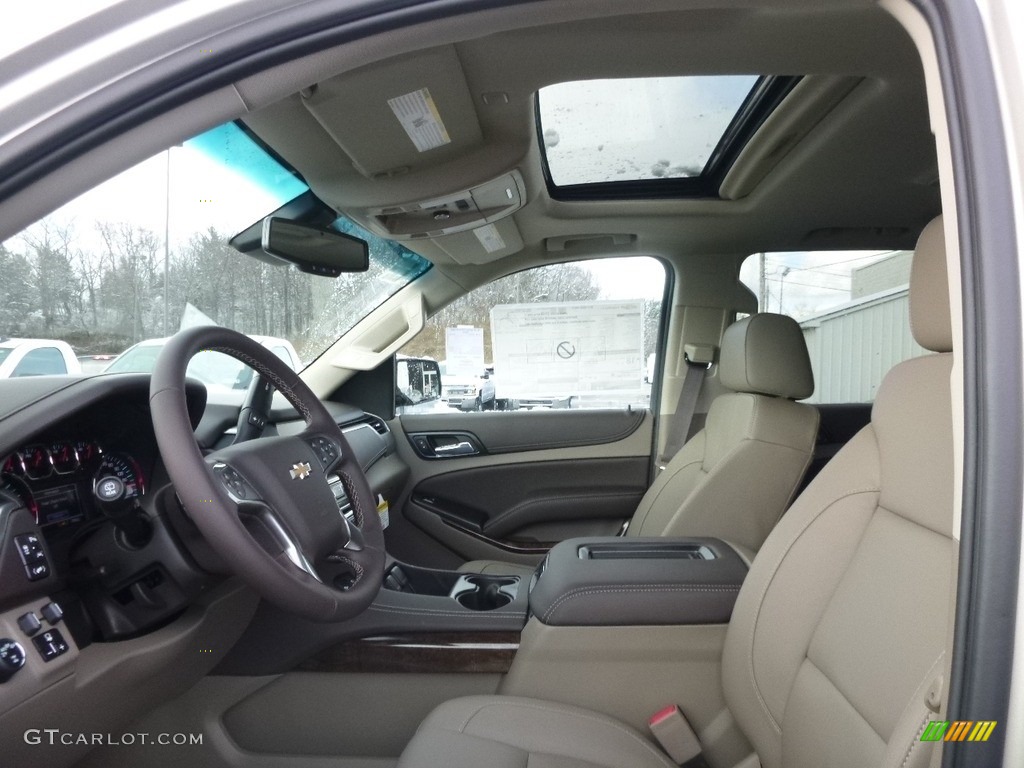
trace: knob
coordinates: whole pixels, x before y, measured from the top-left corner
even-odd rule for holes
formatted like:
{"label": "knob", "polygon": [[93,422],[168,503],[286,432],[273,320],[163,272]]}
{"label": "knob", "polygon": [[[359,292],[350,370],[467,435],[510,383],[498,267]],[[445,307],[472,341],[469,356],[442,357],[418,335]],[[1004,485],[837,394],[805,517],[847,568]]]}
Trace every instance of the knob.
{"label": "knob", "polygon": [[125,487],[121,479],[114,475],[109,475],[103,477],[96,481],[94,492],[98,500],[105,503],[113,504],[121,500],[125,493]]}
{"label": "knob", "polygon": [[24,648],[19,643],[12,639],[8,638],[0,638],[0,683],[6,682],[19,670],[24,666],[26,659]]}

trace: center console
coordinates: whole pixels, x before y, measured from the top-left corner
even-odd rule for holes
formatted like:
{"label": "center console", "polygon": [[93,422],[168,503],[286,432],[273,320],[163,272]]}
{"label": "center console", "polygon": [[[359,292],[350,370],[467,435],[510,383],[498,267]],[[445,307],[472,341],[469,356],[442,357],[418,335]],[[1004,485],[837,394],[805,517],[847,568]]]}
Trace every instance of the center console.
{"label": "center console", "polygon": [[[395,592],[418,595],[450,598],[460,607],[472,611],[491,611],[511,606],[521,594],[525,597],[528,585],[519,576],[464,573],[426,569],[404,564],[395,563],[386,572],[383,588]],[[519,606],[510,608],[525,614],[525,598]]]}
{"label": "center console", "polygon": [[552,548],[534,576],[530,579],[515,575],[465,573],[427,569],[396,562],[388,568],[379,601],[444,611],[451,630],[462,624],[457,618],[464,613],[469,624],[473,613],[491,612],[522,623],[531,616],[550,626],[627,626],[721,624],[728,622],[737,595],[747,572],[747,563],[731,546],[715,538],[611,537],[585,537],[565,540]]}
{"label": "center console", "polygon": [[738,593],[747,571],[747,564],[729,544],[713,538],[625,538],[593,537],[566,540],[551,548],[529,597],[529,611],[542,623],[553,626],[629,626],[715,624],[728,622]]}

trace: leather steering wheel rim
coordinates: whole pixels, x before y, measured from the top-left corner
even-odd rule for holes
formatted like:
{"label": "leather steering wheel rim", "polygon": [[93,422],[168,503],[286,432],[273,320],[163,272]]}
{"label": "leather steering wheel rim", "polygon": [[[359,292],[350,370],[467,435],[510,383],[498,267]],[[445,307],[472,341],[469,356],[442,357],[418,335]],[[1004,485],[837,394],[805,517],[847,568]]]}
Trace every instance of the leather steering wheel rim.
{"label": "leather steering wheel rim", "polygon": [[[190,518],[228,567],[269,602],[284,610],[317,622],[343,621],[363,611],[372,602],[381,586],[386,558],[383,534],[373,492],[353,450],[326,408],[294,371],[264,346],[238,332],[217,325],[184,330],[170,339],[159,355],[151,378],[150,407],[156,438],[166,470]],[[185,393],[186,369],[193,355],[203,350],[218,351],[242,361],[274,384],[307,424],[298,435],[269,437],[240,443],[202,455],[192,430]],[[353,509],[354,525],[342,515],[329,482],[337,476]]]}

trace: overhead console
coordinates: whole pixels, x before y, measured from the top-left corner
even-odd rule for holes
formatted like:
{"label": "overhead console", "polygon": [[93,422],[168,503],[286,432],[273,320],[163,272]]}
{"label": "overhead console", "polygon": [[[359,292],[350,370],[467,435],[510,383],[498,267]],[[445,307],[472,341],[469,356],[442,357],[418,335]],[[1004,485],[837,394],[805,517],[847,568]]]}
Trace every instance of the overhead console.
{"label": "overhead console", "polygon": [[[488,182],[470,188],[427,200],[401,205],[394,205],[368,209],[366,213],[370,223],[381,235],[398,240],[447,235],[490,224],[512,214],[525,203],[525,184],[519,171],[512,171]],[[487,245],[486,239],[481,238],[481,244]]]}
{"label": "overhead console", "polygon": [[542,566],[541,573],[530,593],[529,604],[531,614],[544,624],[555,626],[627,626],[723,624],[729,621],[736,598],[748,569],[744,560],[725,542],[714,538],[610,537],[589,537],[566,540],[552,548]]}

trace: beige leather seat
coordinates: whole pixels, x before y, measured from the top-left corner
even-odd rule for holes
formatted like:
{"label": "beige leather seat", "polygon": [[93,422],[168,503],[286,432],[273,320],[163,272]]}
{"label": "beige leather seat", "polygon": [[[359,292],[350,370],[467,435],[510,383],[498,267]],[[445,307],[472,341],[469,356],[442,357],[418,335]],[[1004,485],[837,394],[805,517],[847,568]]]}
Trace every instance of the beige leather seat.
{"label": "beige leather seat", "polygon": [[[749,554],[757,551],[790,502],[812,458],[820,419],[816,407],[794,402],[812,395],[815,386],[803,332],[791,317],[763,312],[731,324],[723,335],[719,365],[719,382],[732,391],[717,397],[709,410],[704,428],[691,438],[658,476],[641,501],[626,532],[632,536],[669,536],[696,535],[717,537],[743,548]],[[465,563],[459,570],[474,572],[532,574],[534,567],[482,560]]]}
{"label": "beige leather seat", "polygon": [[[953,445],[950,393],[952,346],[941,221],[936,219],[922,234],[912,269],[911,314],[915,339],[937,353],[900,364],[886,376],[873,407],[872,420],[831,462],[800,497],[764,543],[741,590],[726,637],[721,677],[728,706],[765,768],[796,768],[890,766],[905,768],[927,765],[932,745],[918,738],[927,720],[939,718],[926,705],[928,689],[942,672],[950,591],[953,587]],[[438,707],[424,722],[399,761],[401,768],[452,768],[521,766],[562,768],[672,766],[643,734],[597,713],[545,701],[494,696],[455,700]]]}

